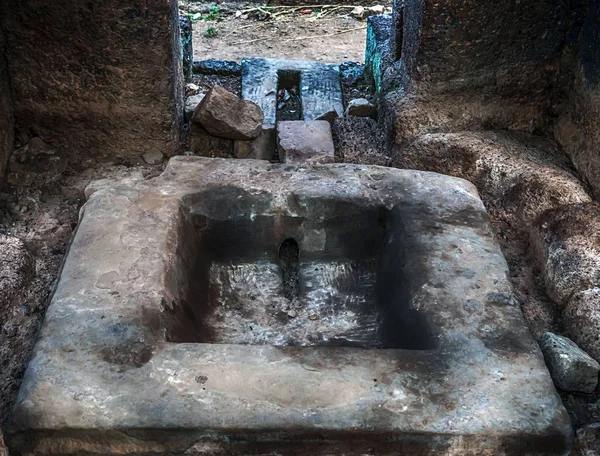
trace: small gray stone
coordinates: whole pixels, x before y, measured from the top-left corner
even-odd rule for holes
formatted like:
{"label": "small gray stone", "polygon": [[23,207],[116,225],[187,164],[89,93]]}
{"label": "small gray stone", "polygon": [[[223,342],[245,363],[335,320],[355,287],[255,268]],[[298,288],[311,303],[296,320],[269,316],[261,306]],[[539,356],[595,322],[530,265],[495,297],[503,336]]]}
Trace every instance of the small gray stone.
{"label": "small gray stone", "polygon": [[339,116],[336,110],[332,109],[322,114],[315,118],[315,120],[324,120],[330,123],[331,126],[333,126],[334,122]]}
{"label": "small gray stone", "polygon": [[163,160],[163,153],[159,151],[156,149],[152,149],[143,154],[143,158],[145,162],[151,165],[155,165],[161,163]]}
{"label": "small gray stone", "polygon": [[206,95],[193,114],[192,121],[201,125],[211,134],[218,137],[230,139],[249,140],[258,137],[262,130],[263,118],[263,113],[260,107],[251,101],[243,100],[220,86],[214,85]]}
{"label": "small gray stone", "polygon": [[371,116],[375,114],[376,110],[375,106],[366,99],[364,98],[359,98],[350,101],[346,110],[346,115],[362,117],[367,117]]}
{"label": "small gray stone", "polygon": [[600,364],[588,355],[569,339],[565,337],[554,334],[550,332],[546,332],[542,337],[539,343],[552,377],[557,387],[566,391],[571,391],[589,393],[593,392],[596,388],[598,383],[598,375],[600,371]]}
{"label": "small gray stone", "polygon": [[196,109],[206,94],[198,94],[190,96],[186,99],[185,106],[185,120],[189,122],[191,119]]}

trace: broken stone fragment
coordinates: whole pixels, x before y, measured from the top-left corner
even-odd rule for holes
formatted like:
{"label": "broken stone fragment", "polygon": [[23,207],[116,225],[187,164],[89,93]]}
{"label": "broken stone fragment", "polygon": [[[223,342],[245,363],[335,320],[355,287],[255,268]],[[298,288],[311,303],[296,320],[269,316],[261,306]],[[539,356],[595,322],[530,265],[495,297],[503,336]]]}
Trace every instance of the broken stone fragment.
{"label": "broken stone fragment", "polygon": [[542,337],[539,343],[550,372],[556,386],[562,390],[576,392],[591,393],[596,389],[598,382],[598,375],[600,371],[600,364],[583,351],[572,341],[565,337],[554,334],[550,332],[546,332]]}
{"label": "broken stone fragment", "polygon": [[283,121],[278,123],[278,145],[279,157],[282,163],[334,163],[334,147],[331,132],[331,125],[326,121],[320,120],[318,121]]}
{"label": "broken stone fragment", "polygon": [[186,99],[185,106],[185,119],[188,123],[190,121],[196,109],[205,96],[204,94],[197,94],[191,96]]}
{"label": "broken stone fragment", "polygon": [[375,114],[376,110],[375,106],[366,99],[364,98],[359,98],[350,101],[346,110],[346,115],[352,116],[363,117],[369,117]]}
{"label": "broken stone fragment", "polygon": [[143,158],[146,163],[152,165],[160,164],[163,160],[163,153],[156,149],[152,149],[143,154]]}
{"label": "broken stone fragment", "polygon": [[200,90],[200,88],[197,84],[193,83],[187,83],[185,86],[185,92],[186,96],[191,96],[197,94]]}
{"label": "broken stone fragment", "polygon": [[357,6],[351,11],[350,15],[356,19],[361,20],[363,20],[365,17],[365,8],[362,6]]}
{"label": "broken stone fragment", "polygon": [[330,125],[333,126],[334,122],[339,116],[336,110],[332,109],[315,118],[315,120],[323,120],[329,122]]}
{"label": "broken stone fragment", "polygon": [[192,121],[201,125],[212,135],[228,139],[249,140],[258,137],[262,130],[263,113],[259,106],[251,101],[243,100],[220,86],[214,85],[206,95],[193,114]]}

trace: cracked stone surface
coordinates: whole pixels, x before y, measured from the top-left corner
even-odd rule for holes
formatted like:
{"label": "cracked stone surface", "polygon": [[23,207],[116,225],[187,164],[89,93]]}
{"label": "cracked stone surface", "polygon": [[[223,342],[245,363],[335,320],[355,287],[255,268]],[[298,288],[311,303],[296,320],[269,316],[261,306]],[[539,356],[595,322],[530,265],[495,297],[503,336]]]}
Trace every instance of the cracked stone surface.
{"label": "cracked stone surface", "polygon": [[[536,344],[527,329],[509,281],[507,267],[475,187],[464,180],[426,172],[344,164],[297,166],[262,161],[175,157],[161,176],[151,180],[93,182],[74,238],[15,407],[8,443],[19,454],[228,454],[294,454],[462,455],[472,451],[482,455],[566,455],[572,438],[570,424]],[[289,238],[298,242],[298,296],[288,300],[278,269],[278,247]]]}
{"label": "cracked stone surface", "polygon": [[279,122],[277,127],[278,137],[278,147],[279,157],[282,163],[332,163],[335,161],[334,152],[334,147],[330,123],[324,120],[317,121],[287,121]]}

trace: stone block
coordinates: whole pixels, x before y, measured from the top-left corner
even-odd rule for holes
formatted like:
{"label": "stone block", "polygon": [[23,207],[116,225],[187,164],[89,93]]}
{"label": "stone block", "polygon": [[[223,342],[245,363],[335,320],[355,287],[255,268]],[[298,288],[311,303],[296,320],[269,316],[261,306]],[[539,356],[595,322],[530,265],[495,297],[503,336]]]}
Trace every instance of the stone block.
{"label": "stone block", "polygon": [[330,123],[324,120],[318,121],[287,121],[279,122],[277,128],[277,134],[279,159],[283,163],[292,163],[296,164],[307,163],[333,163],[335,160],[333,143]]}
{"label": "stone block", "polygon": [[224,138],[238,140],[250,140],[259,136],[263,123],[263,113],[257,104],[247,100],[243,100],[219,85],[214,85],[204,97],[192,116],[192,122],[199,124],[212,135]]}
{"label": "stone block", "polygon": [[[358,165],[275,165],[259,160],[227,160],[175,156],[160,177],[135,183],[101,181],[90,194],[57,284],[15,406],[6,439],[12,454],[144,454],[285,454],[295,447],[310,455],[425,454],[463,453],[520,456],[567,454],[573,432],[537,345],[528,331],[510,283],[507,265],[475,187],[467,181],[433,173]],[[281,275],[281,246],[296,244],[296,260],[285,263],[300,285],[296,288]]]}
{"label": "stone block", "polygon": [[598,375],[600,371],[600,364],[583,351],[572,341],[567,338],[554,334],[550,332],[546,332],[542,337],[539,343],[547,364],[556,386],[562,390],[567,391],[586,393],[592,393],[596,388],[598,384]]}
{"label": "stone block", "polygon": [[358,117],[344,117],[336,119],[332,128],[332,133],[335,149],[336,161],[341,162],[373,165],[388,166],[392,160],[388,155],[385,140],[385,135],[381,128],[376,121],[370,118]]}

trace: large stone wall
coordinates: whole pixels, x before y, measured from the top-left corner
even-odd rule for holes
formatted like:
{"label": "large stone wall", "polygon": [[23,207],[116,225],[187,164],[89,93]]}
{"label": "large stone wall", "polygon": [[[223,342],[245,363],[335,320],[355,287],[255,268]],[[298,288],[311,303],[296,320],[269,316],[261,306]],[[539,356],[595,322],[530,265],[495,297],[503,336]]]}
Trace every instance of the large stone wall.
{"label": "large stone wall", "polygon": [[593,190],[596,197],[600,197],[600,5],[597,1],[591,0],[585,6],[582,16],[582,26],[578,35],[579,40],[573,43],[562,62],[563,82],[566,94],[557,107],[561,114],[555,128],[556,137],[572,160],[582,177],[587,180]]}
{"label": "large stone wall", "polygon": [[403,0],[403,14],[395,14],[395,21],[402,21],[402,27],[395,25],[393,30],[402,30],[402,36],[396,36],[396,40],[401,42],[401,70],[394,69],[402,81],[393,101],[396,118],[396,142],[403,142],[419,134],[431,131],[454,131],[466,129],[507,128],[525,131],[547,131],[550,126],[551,95],[559,73],[559,58],[570,23],[568,7],[560,0]]}
{"label": "large stone wall", "polygon": [[182,93],[179,49],[177,0],[34,0],[6,0],[0,3],[0,17],[8,42],[7,54],[11,77],[15,119],[20,128],[63,147],[74,161],[85,157],[136,160],[146,150],[155,148],[171,156],[178,143]]}
{"label": "large stone wall", "polygon": [[10,88],[10,83],[8,75],[7,61],[5,57],[5,44],[4,35],[0,28],[0,180],[2,180],[5,173],[8,159],[13,147],[14,121]]}

